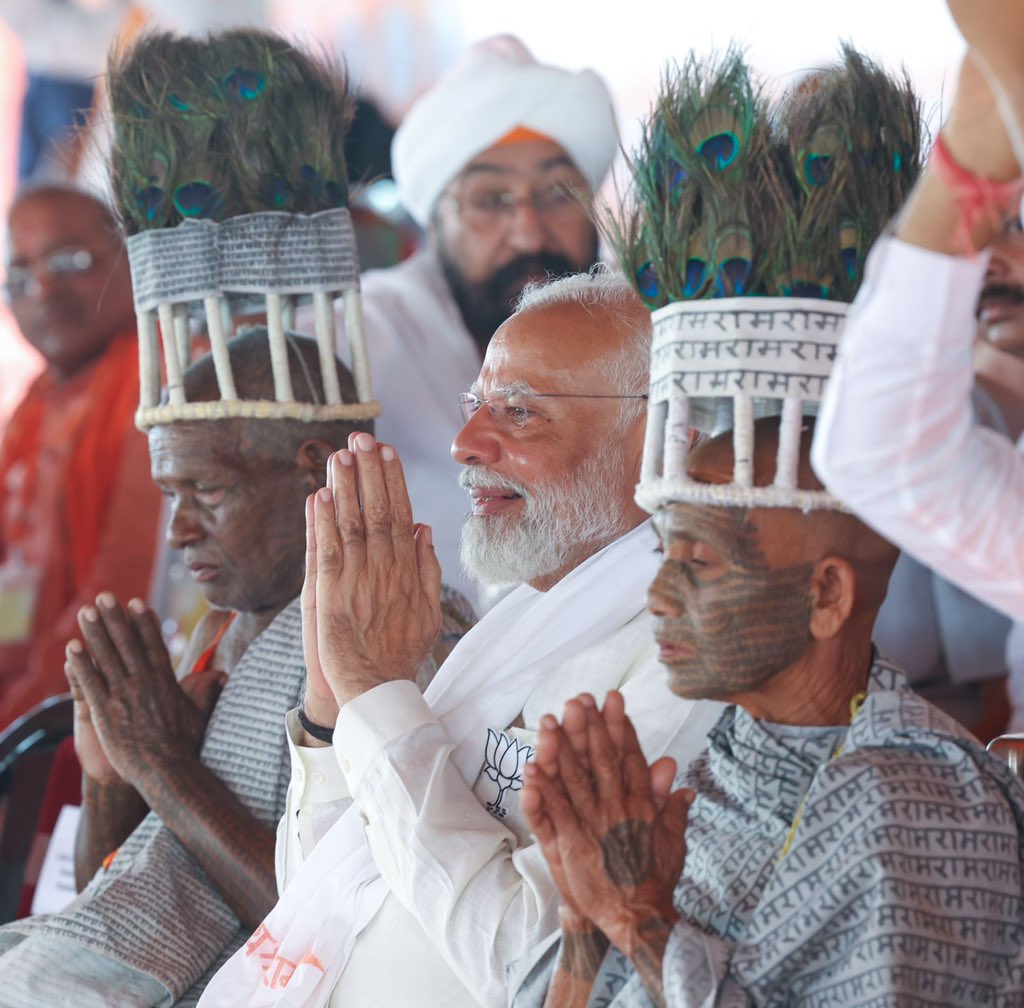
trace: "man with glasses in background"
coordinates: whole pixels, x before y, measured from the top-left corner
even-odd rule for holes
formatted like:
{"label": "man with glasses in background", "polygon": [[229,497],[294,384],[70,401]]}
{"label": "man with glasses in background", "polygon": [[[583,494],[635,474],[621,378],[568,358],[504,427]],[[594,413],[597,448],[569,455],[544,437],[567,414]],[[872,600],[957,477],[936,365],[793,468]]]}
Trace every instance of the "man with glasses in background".
{"label": "man with glasses in background", "polygon": [[467,511],[447,449],[459,426],[453,398],[475,380],[488,342],[528,281],[585,270],[597,259],[597,234],[589,215],[589,199],[607,173],[619,143],[609,92],[593,71],[572,72],[536,62],[518,39],[503,35],[477,44],[411,109],[395,135],[392,160],[399,196],[412,217],[426,230],[425,247],[411,259],[390,269],[366,273],[362,279],[365,328],[376,389],[383,407],[379,435],[400,451],[417,519],[431,525],[445,580],[473,597],[473,587],[461,577],[457,563],[460,529]]}
{"label": "man with glasses in background", "polygon": [[46,368],[31,386],[7,426],[0,444],[0,730],[43,699],[68,690],[63,668],[65,643],[77,632],[76,612],[105,589],[123,597],[147,597],[157,548],[160,494],[150,478],[146,438],[133,426],[139,391],[135,320],[128,263],[117,223],[109,209],[85,192],[56,186],[26,190],[15,202],[8,217],[10,255],[3,293],[25,338],[45,358]]}

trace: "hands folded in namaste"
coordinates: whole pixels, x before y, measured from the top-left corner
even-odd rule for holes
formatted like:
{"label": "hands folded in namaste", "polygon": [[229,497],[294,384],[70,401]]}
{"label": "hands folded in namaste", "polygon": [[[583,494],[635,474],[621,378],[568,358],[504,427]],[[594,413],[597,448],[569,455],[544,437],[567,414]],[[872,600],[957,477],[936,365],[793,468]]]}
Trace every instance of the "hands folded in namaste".
{"label": "hands folded in namaste", "polygon": [[380,684],[401,679],[415,680],[418,667],[429,652],[441,625],[440,589],[441,571],[433,549],[429,527],[414,523],[402,467],[393,446],[377,444],[370,434],[362,433],[351,435],[348,449],[337,452],[329,459],[327,486],[308,499],[306,573],[302,596],[304,650],[307,669],[305,709],[310,719],[321,725],[334,725],[340,706]]}

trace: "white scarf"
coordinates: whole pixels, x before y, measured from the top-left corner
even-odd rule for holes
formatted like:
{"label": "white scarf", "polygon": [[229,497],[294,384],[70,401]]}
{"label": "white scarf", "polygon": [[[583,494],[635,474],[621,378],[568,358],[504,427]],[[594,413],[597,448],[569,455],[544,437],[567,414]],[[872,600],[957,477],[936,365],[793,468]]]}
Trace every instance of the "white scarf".
{"label": "white scarf", "polygon": [[[504,599],[459,642],[424,695],[455,746],[451,759],[470,787],[480,772],[480,744],[487,728],[512,724],[539,678],[627,623],[640,612],[657,568],[656,537],[646,521],[587,560],[543,594],[523,584]],[[369,850],[357,808],[353,804],[317,844],[262,925],[214,977],[199,1002],[199,1008],[269,1008],[320,1008],[327,1003],[360,933],[378,911],[388,891]]]}

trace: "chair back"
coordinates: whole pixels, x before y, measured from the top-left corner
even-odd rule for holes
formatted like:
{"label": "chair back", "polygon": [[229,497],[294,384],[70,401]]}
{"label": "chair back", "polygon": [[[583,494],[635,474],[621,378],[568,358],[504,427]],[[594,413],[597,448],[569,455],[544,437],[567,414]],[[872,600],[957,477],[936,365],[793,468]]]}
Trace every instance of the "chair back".
{"label": "chair back", "polygon": [[1007,765],[1018,776],[1024,779],[1024,733],[1003,734],[993,739],[987,746],[986,749]]}
{"label": "chair back", "polygon": [[40,810],[56,751],[61,742],[73,733],[73,703],[69,693],[46,700],[14,722],[0,734],[0,900],[0,924],[16,918],[26,869],[36,835]]}

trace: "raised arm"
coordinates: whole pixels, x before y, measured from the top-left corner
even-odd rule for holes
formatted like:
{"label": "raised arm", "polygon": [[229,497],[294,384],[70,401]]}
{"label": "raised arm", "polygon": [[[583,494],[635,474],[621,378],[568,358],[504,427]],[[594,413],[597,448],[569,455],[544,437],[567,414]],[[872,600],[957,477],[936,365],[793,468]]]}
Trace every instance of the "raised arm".
{"label": "raised arm", "polygon": [[[1002,184],[1020,174],[993,97],[976,65],[968,58],[962,69],[952,112],[941,132],[949,158],[932,157],[897,223],[895,238],[882,238],[871,254],[864,284],[852,308],[817,427],[812,460],[827,486],[881,533],[975,595],[1012,616],[1024,619],[1024,460],[1007,439],[974,423],[970,400],[973,384],[972,349],[975,336],[975,308],[987,260],[969,249],[984,249],[995,237],[1003,215],[1020,193]],[[979,188],[961,179],[972,174],[996,183]],[[988,194],[973,201],[963,193]]]}

